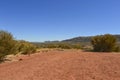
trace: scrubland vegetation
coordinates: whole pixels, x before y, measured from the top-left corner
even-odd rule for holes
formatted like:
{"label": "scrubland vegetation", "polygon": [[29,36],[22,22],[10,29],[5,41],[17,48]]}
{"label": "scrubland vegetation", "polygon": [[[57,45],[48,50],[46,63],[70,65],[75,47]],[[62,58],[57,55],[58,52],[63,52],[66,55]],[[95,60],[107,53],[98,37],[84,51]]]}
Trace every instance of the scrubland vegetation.
{"label": "scrubland vegetation", "polygon": [[116,52],[119,52],[120,50],[120,48],[117,44],[117,39],[113,36],[109,34],[104,34],[106,35],[99,35],[92,38],[91,43],[93,46],[93,51],[100,52],[114,52],[112,51]]}
{"label": "scrubland vegetation", "polygon": [[81,45],[79,44],[73,44],[67,43],[60,42],[56,43],[36,43],[38,44],[34,43],[32,44],[34,44],[39,48],[55,48],[68,49],[81,49]]}
{"label": "scrubland vegetation", "polygon": [[[119,52],[120,50],[119,44],[118,43],[116,37],[113,36],[109,34],[95,36],[93,37],[88,37],[85,39],[84,37],[85,43],[85,45],[82,39],[82,43],[80,42],[78,42],[77,38],[75,38],[75,42],[77,39],[77,43],[73,43],[69,40],[59,42],[58,40],[58,42],[38,43],[32,43],[27,41],[21,40],[15,40],[15,39],[12,34],[6,31],[2,31],[1,29],[0,34],[0,61],[5,60],[3,59],[7,56],[6,55],[12,54],[16,55],[17,54],[24,54],[24,55],[28,54],[29,55],[36,52],[37,49],[46,48],[50,48],[48,49],[53,48],[68,49],[80,49],[92,51],[101,52]],[[90,40],[91,38],[91,45],[90,42],[86,42],[86,40]],[[66,42],[67,41],[69,42]]]}
{"label": "scrubland vegetation", "polygon": [[30,54],[35,52],[36,50],[36,46],[32,44],[29,42],[25,41],[21,41],[15,40],[12,34],[6,31],[0,31],[0,61],[2,61],[5,57],[5,56],[10,54],[14,54],[14,55],[19,53],[24,54]]}

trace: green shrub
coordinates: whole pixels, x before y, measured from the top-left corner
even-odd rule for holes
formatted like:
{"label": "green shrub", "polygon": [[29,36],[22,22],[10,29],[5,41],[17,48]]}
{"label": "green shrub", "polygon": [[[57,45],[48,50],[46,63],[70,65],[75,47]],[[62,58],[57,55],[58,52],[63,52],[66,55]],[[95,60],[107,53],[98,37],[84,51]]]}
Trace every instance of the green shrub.
{"label": "green shrub", "polygon": [[2,31],[1,29],[0,34],[0,60],[3,60],[6,55],[11,54],[16,54],[16,50],[15,46],[16,42],[13,37],[12,34],[6,31]]}
{"label": "green shrub", "polygon": [[[77,44],[72,44],[72,43],[59,42],[59,43],[38,43],[38,44],[35,44],[38,48],[62,48],[62,49],[81,49],[81,46],[80,43],[77,43]],[[33,44],[34,44],[34,43]]]}
{"label": "green shrub", "polygon": [[30,54],[36,52],[36,46],[35,46],[32,44],[26,41],[18,41],[19,48],[18,49],[21,54]]}
{"label": "green shrub", "polygon": [[72,47],[74,49],[81,49],[81,45],[79,44],[73,44]]}
{"label": "green shrub", "polygon": [[106,35],[102,35],[96,36],[92,38],[91,42],[93,46],[93,50],[99,52],[110,52],[115,51],[116,45],[116,38],[113,36],[109,34],[104,34]]}
{"label": "green shrub", "polygon": [[116,46],[114,50],[116,52],[120,52],[120,46]]}
{"label": "green shrub", "polygon": [[73,47],[69,44],[65,43],[60,43],[62,44],[58,44],[58,48],[67,49],[71,49]]}

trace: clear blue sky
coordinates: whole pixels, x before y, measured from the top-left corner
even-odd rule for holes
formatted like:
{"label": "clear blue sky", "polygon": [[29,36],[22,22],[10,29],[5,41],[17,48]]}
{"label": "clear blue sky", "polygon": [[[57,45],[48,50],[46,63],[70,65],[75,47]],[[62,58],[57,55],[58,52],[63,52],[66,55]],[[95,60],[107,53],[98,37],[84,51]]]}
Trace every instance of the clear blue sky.
{"label": "clear blue sky", "polygon": [[102,34],[108,33],[113,34],[120,34],[120,0],[0,0],[0,29],[5,30],[6,30],[12,33],[16,39],[22,39],[30,41],[38,41],[57,40],[62,40],[75,37],[82,36],[86,36]]}

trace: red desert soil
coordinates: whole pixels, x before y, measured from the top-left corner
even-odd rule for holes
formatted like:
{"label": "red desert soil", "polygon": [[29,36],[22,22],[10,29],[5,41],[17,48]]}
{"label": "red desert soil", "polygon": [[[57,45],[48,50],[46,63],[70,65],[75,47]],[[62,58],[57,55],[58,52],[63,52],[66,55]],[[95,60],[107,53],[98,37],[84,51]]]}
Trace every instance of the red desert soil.
{"label": "red desert soil", "polygon": [[41,53],[35,54],[30,56],[24,56],[21,61],[9,62],[0,64],[0,80],[120,80],[120,54],[112,53],[100,53],[84,52],[77,50],[67,50],[63,51],[53,51]]}

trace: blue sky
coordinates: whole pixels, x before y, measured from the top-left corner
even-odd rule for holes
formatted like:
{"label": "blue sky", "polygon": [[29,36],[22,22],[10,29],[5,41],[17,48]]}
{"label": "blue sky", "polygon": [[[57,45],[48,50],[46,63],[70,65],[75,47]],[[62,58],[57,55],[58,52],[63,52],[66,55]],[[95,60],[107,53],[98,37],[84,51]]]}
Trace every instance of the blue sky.
{"label": "blue sky", "polygon": [[120,0],[0,0],[0,29],[8,31],[12,33],[16,39],[23,39],[29,41],[39,41],[58,40],[62,40],[80,36],[88,36],[102,34],[110,33],[111,34],[120,34]]}

